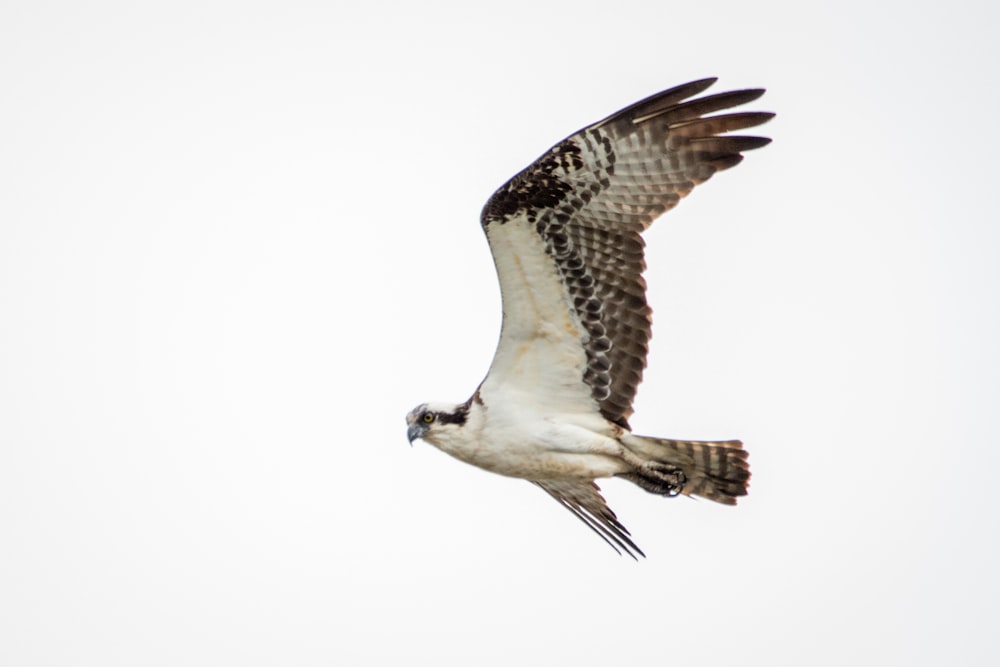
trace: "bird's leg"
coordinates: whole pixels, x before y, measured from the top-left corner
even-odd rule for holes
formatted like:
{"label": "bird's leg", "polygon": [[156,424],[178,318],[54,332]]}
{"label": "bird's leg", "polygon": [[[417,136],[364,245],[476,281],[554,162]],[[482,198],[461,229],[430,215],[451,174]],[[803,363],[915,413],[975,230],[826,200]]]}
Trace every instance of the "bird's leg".
{"label": "bird's leg", "polygon": [[663,495],[671,497],[679,495],[682,492],[687,479],[683,471],[679,468],[666,464],[651,463],[650,468],[659,479],[666,485],[666,489]]}
{"label": "bird's leg", "polygon": [[643,458],[630,451],[627,447],[622,447],[621,454],[623,460],[635,469],[635,475],[644,479],[648,483],[658,487],[655,492],[672,497],[678,495],[682,492],[687,479],[682,469],[671,464]]}

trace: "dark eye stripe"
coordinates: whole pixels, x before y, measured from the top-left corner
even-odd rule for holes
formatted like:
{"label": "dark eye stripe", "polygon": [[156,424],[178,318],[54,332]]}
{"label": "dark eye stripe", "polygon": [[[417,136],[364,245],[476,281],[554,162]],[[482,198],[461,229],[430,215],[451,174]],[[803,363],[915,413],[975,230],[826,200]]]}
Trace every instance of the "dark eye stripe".
{"label": "dark eye stripe", "polygon": [[452,424],[461,425],[465,423],[468,415],[468,406],[463,406],[454,413],[441,413],[437,415],[437,420],[443,424]]}

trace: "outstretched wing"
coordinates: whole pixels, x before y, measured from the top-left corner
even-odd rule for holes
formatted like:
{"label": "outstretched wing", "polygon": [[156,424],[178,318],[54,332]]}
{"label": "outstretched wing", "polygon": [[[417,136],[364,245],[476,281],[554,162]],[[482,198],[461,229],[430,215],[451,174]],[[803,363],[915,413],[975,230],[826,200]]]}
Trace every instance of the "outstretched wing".
{"label": "outstretched wing", "polygon": [[646,556],[632,540],[629,532],[607,505],[596,483],[590,480],[548,480],[534,482],[575,515],[610,545],[619,555],[623,552],[637,560],[636,555]]}
{"label": "outstretched wing", "polygon": [[595,401],[605,419],[626,427],[647,357],[651,312],[645,297],[643,242],[640,234],[653,220],[718,171],[732,167],[742,160],[741,152],[767,145],[769,138],[725,134],[765,123],[774,114],[750,112],[707,115],[758,99],[765,91],[758,89],[736,91],[687,100],[708,88],[716,79],[704,79],[658,93],[564,139],[500,188],[485,205],[481,218],[497,267],[504,307],[501,338],[485,389],[492,381],[522,392],[530,399],[592,408]]}

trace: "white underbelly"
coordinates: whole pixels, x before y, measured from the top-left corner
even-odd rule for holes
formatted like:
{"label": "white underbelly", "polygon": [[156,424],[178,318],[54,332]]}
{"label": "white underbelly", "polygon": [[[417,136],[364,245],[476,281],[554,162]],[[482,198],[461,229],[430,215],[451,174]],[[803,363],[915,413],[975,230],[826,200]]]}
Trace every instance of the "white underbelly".
{"label": "white underbelly", "polygon": [[[607,423],[603,420],[583,417],[569,421],[546,418],[532,418],[527,415],[507,415],[487,410],[480,429],[469,429],[466,433],[470,437],[458,442],[440,443],[439,448],[451,455],[473,465],[502,475],[531,480],[608,477],[629,469],[620,457],[621,445],[607,429]],[[580,423],[594,420],[594,425]]]}

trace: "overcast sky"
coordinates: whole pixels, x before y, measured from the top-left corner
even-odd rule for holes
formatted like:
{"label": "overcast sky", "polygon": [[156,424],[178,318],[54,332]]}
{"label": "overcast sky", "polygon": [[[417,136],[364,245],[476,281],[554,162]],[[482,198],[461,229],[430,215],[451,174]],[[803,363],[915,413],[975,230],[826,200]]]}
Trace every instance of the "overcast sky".
{"label": "overcast sky", "polygon": [[[0,660],[4,665],[270,665],[399,664],[984,665],[996,660],[1000,593],[997,482],[1000,465],[1000,225],[996,211],[1000,56],[995,9],[988,2],[510,2],[499,3],[174,2],[144,3],[5,2],[0,9]],[[500,327],[499,292],[477,215],[493,190],[560,138],[646,95],[705,75],[721,77],[714,91],[763,85],[769,92],[751,107],[779,113],[762,131],[775,142],[700,188],[647,233],[649,298],[655,312],[652,350],[632,425],[639,434],[696,439],[742,438],[751,454],[752,492],[737,508],[651,495],[623,481],[604,482],[605,495],[649,558],[639,563],[618,556],[536,487],[469,467],[405,436],[404,414],[418,402],[467,399],[488,367]]]}

